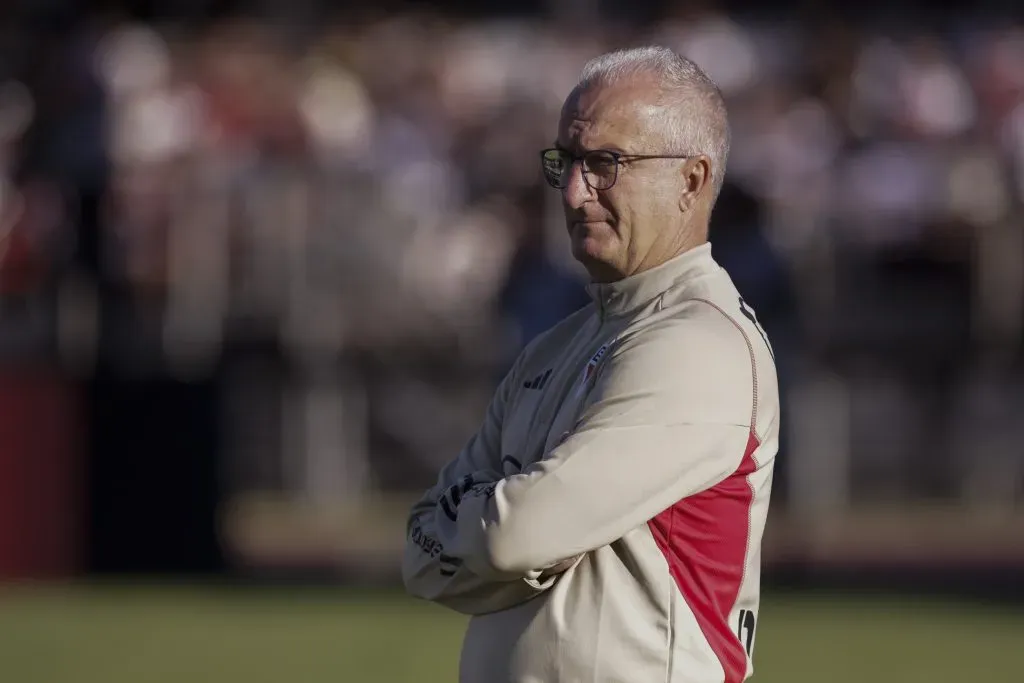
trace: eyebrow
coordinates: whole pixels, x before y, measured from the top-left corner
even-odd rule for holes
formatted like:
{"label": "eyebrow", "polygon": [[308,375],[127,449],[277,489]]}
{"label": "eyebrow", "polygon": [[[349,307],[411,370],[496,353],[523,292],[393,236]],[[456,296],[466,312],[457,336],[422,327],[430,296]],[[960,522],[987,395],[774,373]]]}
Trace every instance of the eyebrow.
{"label": "eyebrow", "polygon": [[[582,154],[595,151],[606,151],[611,152],[625,156],[630,156],[630,153],[616,146],[603,146],[592,149],[586,149],[580,148]],[[556,140],[553,144],[555,148],[569,153],[573,153],[573,151],[557,141]]]}

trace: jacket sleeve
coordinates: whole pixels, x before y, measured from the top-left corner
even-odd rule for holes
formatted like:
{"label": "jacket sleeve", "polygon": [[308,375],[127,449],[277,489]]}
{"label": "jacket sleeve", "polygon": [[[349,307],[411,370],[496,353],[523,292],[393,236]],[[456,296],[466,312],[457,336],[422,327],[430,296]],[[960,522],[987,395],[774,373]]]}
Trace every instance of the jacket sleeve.
{"label": "jacket sleeve", "polygon": [[471,500],[482,500],[493,493],[495,484],[503,477],[500,450],[503,415],[515,372],[514,368],[502,383],[491,402],[480,430],[472,437],[456,459],[443,468],[436,484],[413,506],[408,522],[402,566],[403,580],[407,591],[414,596],[438,603],[465,614],[479,614],[502,610],[522,603],[536,596],[551,586],[557,577],[538,571],[489,572],[487,578],[482,578],[466,566],[460,558],[450,553],[438,535],[438,524],[443,520],[453,519],[459,507]]}
{"label": "jacket sleeve", "polygon": [[726,317],[696,323],[675,319],[623,340],[611,353],[598,377],[572,434],[535,464],[496,483],[488,495],[469,498],[459,508],[457,518],[441,519],[436,532],[450,554],[481,576],[500,575],[543,566],[608,545],[682,499],[712,487],[736,472],[751,440],[755,397],[754,368],[745,336]]}

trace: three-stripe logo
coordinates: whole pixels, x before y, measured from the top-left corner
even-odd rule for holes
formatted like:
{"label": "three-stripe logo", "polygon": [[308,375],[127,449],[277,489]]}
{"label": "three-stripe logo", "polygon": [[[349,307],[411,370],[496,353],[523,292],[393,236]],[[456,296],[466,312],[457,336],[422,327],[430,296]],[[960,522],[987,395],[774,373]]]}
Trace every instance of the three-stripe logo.
{"label": "three-stripe logo", "polygon": [[523,383],[523,388],[530,389],[542,390],[547,383],[552,373],[552,369],[548,369],[547,371],[536,377]]}

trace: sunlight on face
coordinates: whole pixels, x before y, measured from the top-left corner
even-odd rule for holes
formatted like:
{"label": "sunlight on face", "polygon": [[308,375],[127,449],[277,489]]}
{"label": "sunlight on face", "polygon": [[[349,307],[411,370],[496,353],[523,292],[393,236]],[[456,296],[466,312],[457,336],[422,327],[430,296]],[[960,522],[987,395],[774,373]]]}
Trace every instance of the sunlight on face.
{"label": "sunlight on face", "polygon": [[[594,281],[613,281],[635,272],[661,235],[679,222],[679,196],[683,189],[683,176],[679,171],[682,160],[656,159],[637,163],[623,162],[619,164],[614,184],[608,189],[595,190],[585,179],[580,162],[574,165],[562,193],[567,229],[570,236],[573,256],[585,266]],[[629,154],[671,154],[666,145],[656,83],[650,78],[612,85],[598,85],[571,93],[562,110],[557,145],[575,155],[599,149]]]}

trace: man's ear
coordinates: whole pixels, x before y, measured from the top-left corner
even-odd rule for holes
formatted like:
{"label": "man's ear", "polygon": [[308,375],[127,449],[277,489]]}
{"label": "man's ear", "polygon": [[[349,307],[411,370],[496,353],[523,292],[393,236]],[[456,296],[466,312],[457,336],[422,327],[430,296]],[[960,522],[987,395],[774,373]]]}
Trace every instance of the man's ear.
{"label": "man's ear", "polygon": [[705,190],[710,188],[711,182],[711,167],[710,162],[706,156],[701,155],[692,159],[688,159],[681,170],[683,177],[683,187],[680,198],[680,208],[688,212],[705,193]]}

